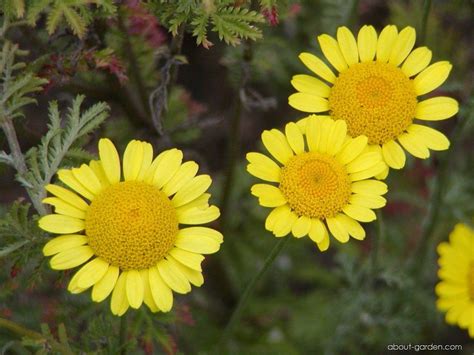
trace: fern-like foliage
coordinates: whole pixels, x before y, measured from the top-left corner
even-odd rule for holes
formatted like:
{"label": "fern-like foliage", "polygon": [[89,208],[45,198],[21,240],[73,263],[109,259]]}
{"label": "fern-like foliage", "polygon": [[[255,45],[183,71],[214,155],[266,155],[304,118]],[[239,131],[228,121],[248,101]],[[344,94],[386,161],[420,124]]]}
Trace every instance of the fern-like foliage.
{"label": "fern-like foliage", "polygon": [[79,94],[73,102],[71,107],[68,110],[63,121],[56,101],[51,102],[49,108],[49,117],[48,132],[43,137],[38,147],[31,148],[27,153],[27,157],[28,173],[23,177],[19,177],[20,182],[28,189],[33,199],[42,200],[45,195],[45,186],[50,183],[52,178],[62,164],[64,158],[71,153],[85,155],[82,150],[75,146],[78,140],[97,128],[108,116],[109,106],[103,102],[98,103],[81,113],[81,106],[85,97]]}
{"label": "fern-like foliage", "polygon": [[5,118],[12,119],[22,115],[21,108],[26,105],[37,102],[35,99],[29,96],[29,94],[42,90],[42,86],[48,81],[38,77],[32,73],[24,70],[26,65],[22,62],[14,62],[17,55],[25,55],[26,51],[21,51],[16,44],[14,44],[9,41],[4,41],[0,54],[0,123]]}
{"label": "fern-like foliage", "polygon": [[62,24],[66,24],[72,31],[76,35],[80,38],[84,37],[87,31],[87,27],[91,22],[94,17],[94,9],[91,4],[95,4],[95,9],[102,11],[106,16],[113,15],[116,11],[116,6],[113,0],[29,0],[26,10],[26,19],[30,25],[34,26],[42,13],[46,13],[46,27],[49,34],[53,34]]}
{"label": "fern-like foliage", "polygon": [[4,257],[18,250],[27,244],[34,242],[44,235],[37,225],[36,218],[32,218],[29,216],[30,204],[23,203],[16,201],[18,202],[13,203],[9,211],[0,221],[0,258]]}
{"label": "fern-like foliage", "polygon": [[264,22],[264,17],[259,13],[243,6],[235,6],[235,1],[223,0],[209,0],[205,1],[187,0],[173,1],[175,0],[161,0],[150,2],[150,7],[159,19],[162,24],[168,27],[169,31],[176,35],[181,26],[189,26],[192,33],[196,40],[197,44],[208,48],[212,43],[208,38],[208,30],[217,33],[218,37],[226,43],[234,46],[239,44],[242,39],[256,40],[262,37],[262,30],[256,25]]}

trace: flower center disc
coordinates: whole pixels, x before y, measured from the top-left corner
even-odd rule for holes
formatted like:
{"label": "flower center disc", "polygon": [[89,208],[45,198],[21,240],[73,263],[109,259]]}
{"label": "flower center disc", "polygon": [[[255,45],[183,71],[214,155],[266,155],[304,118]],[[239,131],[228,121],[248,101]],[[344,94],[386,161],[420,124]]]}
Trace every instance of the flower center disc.
{"label": "flower center disc", "polygon": [[310,152],[294,156],[282,169],[280,188],[287,200],[289,205],[297,215],[321,219],[335,216],[348,202],[351,192],[351,186],[349,178],[344,166],[329,155],[315,152]]}
{"label": "flower center disc", "polygon": [[111,264],[123,270],[150,268],[163,258],[173,245],[178,231],[178,220],[175,210],[166,195],[154,186],[142,182],[128,181],[115,184],[102,191],[92,202],[88,210],[85,221],[87,235],[89,244],[97,256],[101,257]]}
{"label": "flower center disc", "polygon": [[416,95],[412,81],[397,67],[391,64],[374,62],[356,64],[340,74],[331,90],[329,100],[330,114],[335,120],[342,119],[346,121],[349,135],[353,137],[365,134],[368,138],[370,144],[382,144],[398,137],[413,121],[417,103]]}

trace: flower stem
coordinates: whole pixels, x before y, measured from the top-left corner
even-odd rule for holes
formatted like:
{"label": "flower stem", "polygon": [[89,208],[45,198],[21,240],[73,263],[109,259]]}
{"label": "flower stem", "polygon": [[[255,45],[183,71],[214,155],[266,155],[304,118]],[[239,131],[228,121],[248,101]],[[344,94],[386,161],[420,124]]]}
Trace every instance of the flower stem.
{"label": "flower stem", "polygon": [[128,322],[127,313],[124,314],[124,315],[120,317],[120,323],[119,338],[120,354],[122,355],[126,355],[127,353],[127,345],[126,347],[127,339],[127,334]]}
{"label": "flower stem", "polygon": [[0,317],[0,328],[4,328],[22,337],[29,338],[35,340],[40,340],[45,343],[49,345],[53,351],[56,351],[62,354],[71,355],[74,354],[69,347],[62,344],[54,340],[45,338],[41,333],[31,330],[20,325],[14,322]]}
{"label": "flower stem", "polygon": [[423,12],[421,25],[420,36],[420,40],[423,44],[426,40],[427,28],[428,18],[431,7],[431,0],[424,0],[423,5]]}
{"label": "flower stem", "polygon": [[241,318],[244,309],[257,283],[262,277],[272,264],[275,259],[288,241],[292,237],[288,236],[286,237],[282,237],[273,248],[270,253],[267,257],[262,268],[261,268],[259,272],[255,274],[247,285],[245,289],[224,330],[221,338],[219,344],[220,347],[223,347],[231,336],[233,329]]}

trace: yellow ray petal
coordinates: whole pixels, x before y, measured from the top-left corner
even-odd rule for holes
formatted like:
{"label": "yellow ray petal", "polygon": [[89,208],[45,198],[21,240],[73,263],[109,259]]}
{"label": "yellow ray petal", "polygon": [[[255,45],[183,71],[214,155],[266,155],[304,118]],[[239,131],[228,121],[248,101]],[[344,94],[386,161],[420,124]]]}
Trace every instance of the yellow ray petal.
{"label": "yellow ray petal", "polygon": [[215,206],[211,206],[205,209],[195,208],[188,209],[178,213],[178,217],[179,223],[184,224],[192,224],[190,225],[198,224],[202,224],[210,222],[216,220],[220,215],[219,209]]}
{"label": "yellow ray petal", "polygon": [[341,150],[336,154],[336,158],[341,164],[345,165],[351,162],[359,156],[364,150],[367,146],[368,138],[365,136],[359,136],[355,138],[347,141],[346,141],[341,148]]}
{"label": "yellow ray petal", "polygon": [[209,175],[200,175],[193,178],[184,185],[174,196],[171,201],[174,207],[179,207],[184,205],[194,200],[207,191],[212,181]]}
{"label": "yellow ray petal", "polygon": [[181,165],[183,157],[182,151],[175,148],[167,151],[163,158],[159,160],[156,166],[152,183],[159,188],[162,188],[176,173]]}
{"label": "yellow ray petal", "polygon": [[92,169],[86,164],[82,164],[80,168],[76,168],[71,170],[74,176],[80,183],[83,186],[94,195],[100,193],[103,188],[99,180]]}
{"label": "yellow ray petal", "polygon": [[292,232],[295,238],[300,238],[307,235],[310,231],[312,223],[310,218],[305,216],[300,216],[293,224],[292,228]]}
{"label": "yellow ray petal", "polygon": [[80,219],[85,219],[86,213],[86,212],[77,208],[73,206],[61,199],[56,197],[49,197],[42,200],[43,204],[49,204],[55,207],[55,213],[64,215],[77,218]]}
{"label": "yellow ray petal", "polygon": [[311,227],[309,232],[309,236],[311,240],[318,244],[323,243],[326,238],[328,238],[328,232],[326,227],[322,221],[318,219],[312,219],[311,222]]}
{"label": "yellow ray petal", "polygon": [[137,179],[142,167],[143,155],[144,151],[143,150],[144,148],[140,141],[133,140],[128,143],[123,156],[123,175],[125,181],[133,181]]}
{"label": "yellow ray petal", "polygon": [[83,211],[87,210],[89,206],[85,201],[76,194],[67,189],[56,185],[50,184],[45,187],[47,191],[68,203],[73,206]]}
{"label": "yellow ray petal", "polygon": [[77,285],[82,288],[86,289],[92,286],[100,280],[104,276],[108,269],[109,265],[106,261],[100,258],[96,258],[89,262],[79,270],[78,274],[80,273],[77,280]]}
{"label": "yellow ray petal", "polygon": [[38,223],[39,227],[46,231],[53,233],[60,234],[65,234],[76,233],[84,230],[85,226],[84,220],[68,216],[55,214],[52,214],[41,217]]}
{"label": "yellow ray petal", "polygon": [[164,259],[157,264],[157,268],[160,275],[165,283],[174,291],[178,293],[184,294],[190,292],[191,288],[188,280],[184,276],[179,269],[169,262]]}
{"label": "yellow ray petal", "polygon": [[312,76],[304,74],[294,75],[291,81],[292,86],[298,91],[304,93],[325,98],[329,97],[330,91],[331,90],[329,86],[320,80]]}
{"label": "yellow ray petal", "polygon": [[374,152],[367,152],[362,154],[347,165],[346,166],[346,171],[351,174],[366,170],[374,166],[380,162],[381,158],[380,153]]}
{"label": "yellow ray petal", "polygon": [[140,171],[136,179],[139,181],[144,181],[145,177],[151,166],[153,158],[153,148],[151,144],[147,142],[137,141],[142,145],[143,151],[142,158],[142,162],[141,166]]}
{"label": "yellow ray petal", "polygon": [[43,251],[44,256],[50,256],[58,253],[64,251],[83,245],[87,243],[87,237],[83,235],[72,234],[70,235],[64,235],[54,238],[47,242],[42,251]]}
{"label": "yellow ray petal", "polygon": [[337,41],[339,45],[340,50],[344,58],[346,63],[350,66],[358,63],[359,59],[359,55],[358,50],[357,43],[351,31],[347,27],[343,26],[338,28],[337,33]]}
{"label": "yellow ray petal", "polygon": [[262,154],[258,153],[250,152],[252,153],[247,153],[246,157],[250,164],[247,165],[247,171],[254,176],[263,180],[274,182],[280,182],[281,169],[273,160]]}
{"label": "yellow ray petal", "polygon": [[398,32],[396,26],[392,25],[387,25],[381,32],[377,44],[376,59],[380,62],[386,62],[389,60],[393,47],[398,36]]}
{"label": "yellow ray petal", "polygon": [[162,191],[168,196],[171,196],[180,190],[194,178],[198,170],[198,164],[193,161],[189,161],[182,164],[176,173],[166,185],[164,186]]}
{"label": "yellow ray petal", "polygon": [[113,290],[119,276],[119,268],[115,266],[110,265],[106,272],[103,276],[98,282],[94,284],[92,291],[92,300],[96,302],[100,302],[106,299],[110,294]]}
{"label": "yellow ray petal", "polygon": [[305,65],[307,67],[317,75],[325,80],[330,83],[334,83],[336,77],[330,68],[319,58],[312,54],[308,53],[300,53],[299,58]]}
{"label": "yellow ray petal", "polygon": [[259,205],[266,207],[277,207],[286,204],[286,199],[279,188],[272,185],[264,184],[256,184],[251,187],[251,194],[259,198]]}
{"label": "yellow ray petal", "polygon": [[290,210],[290,208],[286,205],[280,207],[287,207],[283,209],[279,215],[279,219],[276,220],[273,230],[274,235],[277,237],[281,237],[285,236],[291,232],[292,228],[293,225],[297,218],[298,218],[296,214]]}
{"label": "yellow ray petal", "polygon": [[380,208],[385,206],[386,205],[386,201],[385,197],[374,195],[354,194],[349,198],[349,203],[353,205],[365,207],[372,209]]}
{"label": "yellow ray petal", "polygon": [[148,269],[143,269],[139,271],[143,282],[143,287],[144,291],[143,296],[143,301],[150,309],[153,313],[159,312],[159,308],[156,304],[154,300],[152,295],[151,290],[149,279],[149,273]]}
{"label": "yellow ray petal", "polygon": [[326,222],[329,230],[332,235],[341,243],[345,243],[349,241],[349,235],[343,224],[337,219],[334,217],[329,217],[331,218],[326,218]]}
{"label": "yellow ray petal", "polygon": [[369,196],[370,194],[377,195],[381,195],[385,194],[388,190],[387,185],[383,182],[375,180],[365,180],[361,181],[353,182],[351,186],[351,191],[354,193],[368,194]]}
{"label": "yellow ray petal", "polygon": [[328,143],[326,153],[332,156],[338,153],[341,149],[343,145],[346,140],[347,134],[347,123],[343,120],[336,120],[332,125],[331,131],[328,137]]}
{"label": "yellow ray petal", "polygon": [[419,102],[416,107],[415,118],[422,120],[434,121],[443,120],[449,118],[453,116],[458,112],[459,108],[458,102],[454,99],[449,97],[441,97],[432,98]]}
{"label": "yellow ray petal", "polygon": [[113,143],[108,139],[104,138],[99,141],[99,154],[102,167],[106,176],[111,184],[117,183],[120,181],[121,173],[120,160],[119,155]]}
{"label": "yellow ray petal", "polygon": [[100,182],[100,183],[104,189],[106,187],[111,184],[110,183],[102,167],[101,161],[93,160],[88,164]]}
{"label": "yellow ray petal", "polygon": [[426,47],[419,47],[409,54],[406,60],[403,64],[401,68],[404,74],[408,77],[414,76],[426,68],[429,64],[431,60],[432,56],[432,52]]}
{"label": "yellow ray petal", "polygon": [[380,161],[380,162],[370,168],[354,173],[350,174],[350,180],[354,182],[354,181],[358,181],[374,177],[383,172],[384,172],[387,167],[386,163],[382,161]]}
{"label": "yellow ray petal", "polygon": [[222,234],[216,230],[210,228],[202,227],[192,227],[186,228],[180,230],[176,238],[175,245],[181,249],[196,253],[205,254],[209,254],[214,253],[218,251],[223,240]]}
{"label": "yellow ray petal", "polygon": [[111,310],[112,314],[119,316],[123,315],[127,310],[129,308],[129,304],[127,298],[126,291],[126,287],[127,273],[129,273],[125,271],[120,274],[113,290],[111,300]]}
{"label": "yellow ray petal", "polygon": [[338,44],[336,40],[332,37],[326,34],[322,34],[317,38],[324,56],[325,56],[334,68],[340,72],[342,72],[348,68],[347,64],[342,54]]}
{"label": "yellow ray petal", "polygon": [[144,296],[144,286],[142,278],[140,272],[137,270],[131,270],[127,272],[126,285],[126,293],[128,302],[131,307],[137,309],[142,305]]}
{"label": "yellow ray petal", "polygon": [[299,92],[289,96],[288,101],[289,105],[294,108],[301,111],[311,113],[325,112],[329,110],[329,103],[327,99],[322,97],[307,93]]}
{"label": "yellow ray petal", "polygon": [[348,204],[343,208],[343,212],[350,217],[358,221],[363,222],[370,222],[376,219],[376,215],[375,214],[371,209],[365,207]]}
{"label": "yellow ray petal", "polygon": [[393,46],[389,59],[389,63],[390,63],[396,66],[400,65],[405,59],[413,48],[416,40],[416,33],[413,27],[408,26],[401,30]]}
{"label": "yellow ray petal", "polygon": [[436,151],[440,151],[448,149],[450,145],[448,138],[442,133],[432,128],[425,126],[416,124],[412,124],[407,129],[408,133],[414,135],[428,148]]}
{"label": "yellow ray petal", "polygon": [[398,140],[403,147],[412,155],[421,159],[425,159],[429,157],[429,151],[424,143],[419,141],[416,137],[416,135],[407,133],[402,133],[398,138]]}
{"label": "yellow ray petal", "polygon": [[157,267],[153,267],[148,270],[149,281],[151,293],[154,301],[158,308],[163,312],[168,312],[171,310],[173,303],[173,296],[172,292],[170,288],[163,280],[158,271]]}
{"label": "yellow ray petal", "polygon": [[361,62],[366,62],[371,61],[374,59],[377,48],[377,34],[373,26],[364,25],[360,30],[358,34],[357,42],[360,59]]}
{"label": "yellow ray petal", "polygon": [[388,166],[394,169],[399,169],[403,168],[405,164],[406,158],[405,154],[403,150],[395,141],[392,140],[387,142],[382,145],[382,151],[383,157]]}
{"label": "yellow ray petal", "polygon": [[171,256],[167,256],[167,260],[172,264],[178,269],[180,270],[180,271],[193,286],[199,287],[204,283],[204,279],[202,273],[202,272],[194,270],[184,265],[172,257]]}
{"label": "yellow ray petal", "polygon": [[197,271],[202,271],[201,264],[204,259],[204,257],[200,254],[195,253],[191,252],[175,247],[169,251],[169,255],[170,255],[184,265],[188,267]]}
{"label": "yellow ray petal", "polygon": [[57,270],[63,270],[73,268],[82,264],[88,260],[94,255],[94,251],[87,245],[83,245],[77,247],[60,252],[51,258],[50,263],[51,268]]}
{"label": "yellow ray petal", "polygon": [[282,164],[286,164],[293,155],[293,151],[289,145],[284,134],[278,130],[273,129],[269,131],[265,130],[262,134],[262,141],[265,147],[272,156]]}
{"label": "yellow ray petal", "polygon": [[296,154],[301,154],[303,153],[305,148],[304,139],[303,135],[297,124],[293,122],[289,122],[285,127],[285,130],[286,138],[290,146],[295,153]]}
{"label": "yellow ray petal", "polygon": [[57,172],[58,177],[61,181],[76,192],[83,196],[91,201],[94,199],[94,194],[88,189],[76,178],[74,173],[70,170],[66,169],[62,169]]}
{"label": "yellow ray petal", "polygon": [[429,66],[414,78],[413,82],[415,91],[418,96],[423,95],[432,91],[444,83],[445,80],[447,79],[452,68],[452,65],[447,61],[441,61],[433,64]]}
{"label": "yellow ray petal", "polygon": [[335,218],[344,228],[352,237],[358,240],[364,240],[366,235],[365,231],[361,225],[357,221],[350,217],[342,213],[339,213]]}

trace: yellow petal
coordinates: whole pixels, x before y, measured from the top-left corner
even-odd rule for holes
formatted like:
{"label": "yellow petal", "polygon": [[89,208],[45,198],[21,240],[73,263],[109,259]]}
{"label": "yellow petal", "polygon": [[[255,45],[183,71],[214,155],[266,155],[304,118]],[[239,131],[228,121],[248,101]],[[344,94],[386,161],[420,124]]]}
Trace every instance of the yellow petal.
{"label": "yellow petal", "polygon": [[329,86],[320,80],[312,76],[304,74],[294,75],[291,81],[292,86],[298,91],[304,93],[325,98],[329,97],[330,91],[331,90]]}
{"label": "yellow petal", "polygon": [[163,280],[158,271],[157,267],[153,267],[148,270],[149,281],[151,293],[154,301],[158,308],[163,312],[168,312],[171,310],[173,303],[173,295],[171,289],[166,284]]}
{"label": "yellow petal", "polygon": [[110,265],[106,272],[103,276],[98,282],[94,284],[92,291],[92,300],[96,302],[100,302],[107,298],[113,290],[119,276],[119,268],[115,266]]}
{"label": "yellow petal", "polygon": [[215,253],[220,249],[220,245],[223,241],[223,237],[221,233],[216,230],[210,228],[202,227],[192,227],[179,230],[178,234],[176,238],[175,245],[181,249],[196,253],[207,254]]}
{"label": "yellow petal", "polygon": [[247,165],[247,171],[254,176],[261,179],[272,182],[280,182],[281,169],[273,160],[262,154],[258,153],[250,152],[252,153],[247,153],[246,157],[250,164]]}
{"label": "yellow petal", "polygon": [[86,213],[86,212],[77,208],[73,206],[61,199],[56,197],[50,197],[43,199],[42,203],[49,204],[55,207],[55,213],[64,215],[77,218],[80,219],[85,219]]}
{"label": "yellow petal", "polygon": [[306,121],[306,138],[309,151],[313,151],[315,152],[319,151],[319,148],[322,136],[321,127],[321,119],[314,116],[310,116]]}
{"label": "yellow petal", "polygon": [[43,251],[44,256],[50,256],[58,253],[64,251],[83,245],[87,243],[87,237],[83,235],[72,234],[70,235],[65,235],[54,238],[47,242],[42,251]]}
{"label": "yellow petal", "polygon": [[365,231],[361,225],[355,220],[353,218],[349,217],[345,214],[339,213],[335,218],[344,228],[349,234],[350,235],[356,239],[361,240],[362,240],[366,237]]}
{"label": "yellow petal", "polygon": [[348,242],[349,238],[349,235],[343,224],[337,219],[334,217],[329,217],[331,218],[326,218],[326,222],[328,226],[328,228],[330,232],[339,242],[344,243]]}
{"label": "yellow petal", "polygon": [[41,217],[38,223],[39,227],[48,232],[59,234],[66,234],[75,233],[84,230],[85,226],[84,220],[83,220],[68,216],[55,214],[52,214]]}
{"label": "yellow petal", "polygon": [[298,110],[305,112],[312,113],[325,112],[329,110],[329,103],[327,99],[322,97],[318,96],[312,94],[299,92],[289,96],[288,101],[289,105]]}
{"label": "yellow petal", "polygon": [[426,120],[433,121],[443,120],[449,118],[453,116],[458,112],[459,108],[458,102],[456,100],[449,97],[435,97],[419,102],[417,105],[415,114],[415,118],[422,120]]}
{"label": "yellow petal", "polygon": [[113,143],[108,139],[103,138],[99,142],[99,154],[102,167],[107,178],[111,184],[118,183],[120,180],[121,172],[119,155]]}
{"label": "yellow petal", "polygon": [[149,273],[148,269],[143,269],[139,271],[143,282],[143,290],[144,288],[143,297],[143,301],[150,309],[153,313],[155,313],[159,311],[159,309],[154,300],[152,295],[151,290],[149,279]]}
{"label": "yellow petal", "polygon": [[305,146],[304,143],[304,137],[297,124],[293,122],[289,122],[285,127],[285,132],[287,140],[290,146],[295,153],[296,154],[302,154],[304,151]]}
{"label": "yellow petal", "polygon": [[168,196],[170,196],[174,194],[181,189],[194,178],[198,170],[198,164],[193,161],[189,161],[182,164],[176,173],[166,185],[164,186],[162,191]]}
{"label": "yellow petal", "polygon": [[279,218],[279,216],[282,212],[283,210],[287,208],[287,206],[281,206],[272,210],[267,217],[265,221],[265,229],[271,232],[273,232],[274,227],[276,222]]}
{"label": "yellow petal", "polygon": [[338,153],[342,149],[343,144],[346,140],[347,134],[347,123],[343,120],[336,120],[332,125],[330,133],[328,136],[328,144],[326,149],[326,153],[332,156]]}
{"label": "yellow petal", "polygon": [[383,172],[384,172],[387,167],[387,166],[384,161],[380,161],[380,162],[373,166],[365,170],[350,174],[350,180],[354,182],[354,181],[358,181],[374,177]]}
{"label": "yellow petal", "polygon": [[165,157],[169,155],[171,150],[167,150],[162,152],[154,159],[144,175],[143,181],[144,181],[151,184],[153,180],[156,170],[157,167]]}
{"label": "yellow petal", "polygon": [[365,136],[359,136],[349,140],[345,142],[341,148],[341,150],[337,153],[336,158],[341,164],[345,165],[351,162],[359,156],[364,150],[367,146],[368,138]]}
{"label": "yellow petal", "polygon": [[47,191],[68,203],[73,206],[83,211],[87,210],[89,206],[85,201],[76,194],[60,186],[50,184],[45,187]]}
{"label": "yellow petal", "polygon": [[83,185],[80,182],[75,176],[75,173],[74,175],[72,170],[62,169],[57,172],[58,177],[61,181],[69,187],[81,195],[90,200],[94,200],[94,194],[88,189]]}
{"label": "yellow petal", "polygon": [[74,294],[78,294],[87,290],[88,288],[79,287],[78,282],[77,282],[79,277],[82,275],[81,270],[79,270],[71,279],[69,283],[67,288],[70,293]]}
{"label": "yellow petal", "polygon": [[308,234],[311,228],[312,223],[310,218],[305,216],[301,216],[293,223],[292,230],[293,235],[297,238],[300,238]]}
{"label": "yellow petal", "polygon": [[374,209],[384,207],[386,204],[386,200],[384,197],[371,194],[371,195],[358,194],[354,194],[350,196],[349,202],[350,204],[369,208]]}
{"label": "yellow petal", "polygon": [[343,208],[343,212],[350,217],[358,221],[363,222],[370,222],[376,219],[376,215],[375,214],[371,209],[365,207],[348,204]]}
{"label": "yellow petal", "polygon": [[414,78],[413,82],[415,91],[418,96],[423,95],[432,91],[444,83],[445,80],[447,79],[452,68],[452,65],[447,61],[441,61],[433,64],[429,66]]}
{"label": "yellow petal", "polygon": [[259,198],[259,205],[266,207],[277,207],[286,204],[286,199],[283,195],[279,188],[272,185],[264,184],[256,184],[251,187],[251,194]]}
{"label": "yellow petal", "polygon": [[91,160],[89,164],[89,166],[92,170],[100,182],[103,188],[108,186],[110,183],[102,167],[102,165],[100,161],[96,160]]}
{"label": "yellow petal", "polygon": [[80,168],[71,169],[74,176],[80,183],[83,186],[94,195],[100,193],[102,189],[102,185],[92,169],[86,164],[82,164]]}
{"label": "yellow petal", "polygon": [[361,181],[353,182],[351,186],[351,191],[354,193],[358,193],[370,195],[370,194],[377,195],[381,195],[385,194],[388,190],[387,185],[383,182],[375,180],[365,180]]}
{"label": "yellow petal", "polygon": [[396,66],[400,65],[405,59],[413,48],[416,40],[416,33],[413,27],[408,26],[401,30],[394,44],[390,55],[389,62],[390,63]]}
{"label": "yellow petal", "polygon": [[417,139],[416,135],[407,133],[402,133],[398,138],[398,140],[403,147],[411,154],[416,157],[423,159],[429,158],[429,151],[423,142],[421,142]]}
{"label": "yellow petal", "polygon": [[136,270],[131,270],[127,272],[126,285],[126,293],[128,302],[131,307],[137,309],[142,305],[144,296],[144,283],[141,276],[140,272]]}
{"label": "yellow petal", "polygon": [[377,48],[377,34],[373,26],[364,25],[360,30],[358,34],[357,42],[359,53],[361,63],[362,62],[366,62],[371,61],[374,59]]}
{"label": "yellow petal", "polygon": [[167,260],[172,264],[178,269],[192,285],[199,287],[204,283],[204,279],[202,273],[202,272],[194,270],[184,265],[172,257],[171,256],[167,256]]}
{"label": "yellow petal", "polygon": [[167,261],[168,260],[163,259],[156,265],[160,275],[165,283],[174,291],[178,293],[184,294],[190,292],[191,288],[189,282],[179,270],[179,269],[172,264]]}
{"label": "yellow petal", "polygon": [[137,179],[142,167],[142,164],[144,149],[143,145],[137,140],[130,141],[125,150],[123,157],[123,175],[125,181],[133,181]]}
{"label": "yellow petal", "polygon": [[205,209],[209,207],[209,199],[211,195],[208,193],[203,193],[202,195],[190,202],[184,205],[177,208],[176,207],[176,211],[179,215],[179,213],[188,211],[190,209],[194,208]]}
{"label": "yellow petal", "polygon": [[265,147],[271,155],[281,163],[285,165],[293,155],[291,148],[288,143],[284,134],[278,130],[273,129],[269,131],[265,130],[262,134],[262,140]]}
{"label": "yellow petal", "polygon": [[179,248],[174,248],[169,251],[169,254],[181,263],[192,269],[199,271],[202,271],[201,264],[204,259],[202,255],[184,250]]}
{"label": "yellow petal", "polygon": [[318,219],[312,219],[311,222],[311,227],[309,232],[309,236],[311,240],[318,244],[323,243],[325,239],[328,239],[328,232],[326,227],[322,221]]}
{"label": "yellow petal", "polygon": [[337,41],[339,45],[340,50],[344,58],[346,63],[350,66],[356,64],[359,60],[359,56],[357,44],[353,34],[347,27],[343,26],[338,28],[337,33]]}
{"label": "yellow petal", "polygon": [[77,283],[79,287],[87,289],[92,286],[96,283],[104,276],[108,269],[109,265],[106,261],[100,258],[96,258],[89,262],[79,270],[80,276],[78,276]]}
{"label": "yellow petal", "polygon": [[396,26],[392,25],[387,25],[381,32],[377,44],[377,51],[376,53],[377,61],[382,62],[386,62],[389,60],[393,47],[398,36],[398,32]]}
{"label": "yellow petal", "polygon": [[322,242],[317,243],[317,246],[321,252],[323,252],[327,250],[329,248],[330,242],[329,234],[327,233],[326,233],[321,241]]}
{"label": "yellow petal", "polygon": [[388,166],[394,169],[399,169],[403,168],[405,164],[406,158],[405,154],[403,150],[395,141],[392,140],[387,142],[382,145],[382,152],[384,160]]}
{"label": "yellow petal", "polygon": [[174,196],[171,201],[174,207],[182,206],[192,201],[202,195],[210,186],[212,181],[210,175],[200,175],[193,178],[185,184],[181,188]]}
{"label": "yellow petal", "polygon": [[88,260],[94,255],[94,251],[87,245],[84,245],[74,248],[62,251],[51,258],[50,263],[52,269],[59,270],[63,270],[73,268],[82,264]]}
{"label": "yellow petal", "polygon": [[404,74],[408,77],[414,76],[426,68],[429,64],[431,60],[432,56],[432,52],[426,47],[419,47],[409,54],[406,60],[403,64],[401,68]]}
{"label": "yellow petal", "polygon": [[161,160],[160,159],[156,166],[152,183],[158,188],[162,188],[176,173],[181,165],[183,157],[183,152],[175,148],[174,149],[168,150]]}
{"label": "yellow petal", "polygon": [[123,315],[127,310],[129,308],[129,304],[127,298],[126,292],[126,288],[127,272],[125,271],[120,274],[117,281],[112,294],[111,301],[111,305],[110,303],[112,314],[119,316]]}
{"label": "yellow petal", "polygon": [[409,134],[413,134],[428,148],[436,151],[440,151],[448,149],[450,145],[449,139],[442,133],[432,128],[426,126],[415,124],[411,124],[407,130]]}
{"label": "yellow petal", "polygon": [[346,171],[350,174],[356,173],[362,171],[369,169],[377,164],[381,161],[381,157],[379,153],[375,152],[362,153],[362,154],[347,165],[346,166]]}
{"label": "yellow petal", "polygon": [[320,45],[322,51],[324,55],[328,60],[334,68],[341,72],[347,69],[347,64],[342,54],[338,44],[336,40],[332,37],[326,34],[318,36],[318,41]]}
{"label": "yellow petal", "polygon": [[273,230],[274,235],[277,237],[281,237],[285,236],[291,232],[294,223],[298,217],[293,213],[287,205],[279,207],[284,207],[279,215],[279,219],[276,220]]}
{"label": "yellow petal", "polygon": [[192,208],[178,213],[178,217],[179,223],[184,224],[192,224],[190,225],[198,224],[202,224],[210,222],[216,220],[220,215],[219,209],[215,206],[211,206],[205,209],[196,208]]}
{"label": "yellow petal", "polygon": [[138,181],[144,181],[147,173],[148,172],[152,162],[153,158],[153,148],[151,144],[146,142],[139,141],[143,148],[142,162],[141,166],[140,171],[137,178]]}
{"label": "yellow petal", "polygon": [[300,53],[299,58],[305,65],[307,67],[317,75],[325,80],[330,83],[334,83],[336,77],[330,68],[319,58],[309,53]]}

